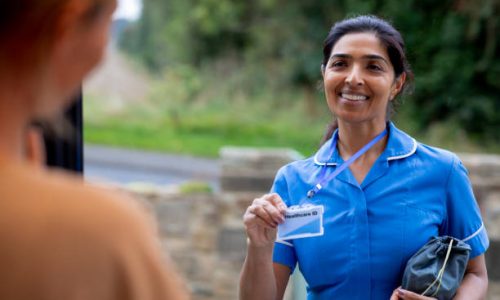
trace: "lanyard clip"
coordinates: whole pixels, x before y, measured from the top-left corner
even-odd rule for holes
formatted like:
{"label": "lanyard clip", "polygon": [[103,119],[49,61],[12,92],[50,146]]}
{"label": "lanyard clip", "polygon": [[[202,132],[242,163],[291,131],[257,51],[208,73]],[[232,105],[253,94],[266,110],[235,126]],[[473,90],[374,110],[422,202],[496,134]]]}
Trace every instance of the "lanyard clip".
{"label": "lanyard clip", "polygon": [[307,198],[311,198],[315,195],[315,191],[313,190],[309,190],[307,193]]}

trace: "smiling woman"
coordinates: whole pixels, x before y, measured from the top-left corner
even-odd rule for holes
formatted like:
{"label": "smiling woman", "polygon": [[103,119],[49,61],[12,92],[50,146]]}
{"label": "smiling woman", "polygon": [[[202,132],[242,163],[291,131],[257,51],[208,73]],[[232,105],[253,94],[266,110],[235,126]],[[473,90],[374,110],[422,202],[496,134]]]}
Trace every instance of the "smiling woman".
{"label": "smiling woman", "polygon": [[[326,141],[313,157],[286,165],[277,173],[271,193],[254,200],[245,213],[244,222],[248,239],[248,250],[240,281],[240,299],[282,299],[290,275],[298,265],[308,285],[308,299],[432,299],[400,288],[404,267],[409,258],[433,236],[448,235],[466,242],[472,249],[465,276],[454,299],[483,299],[486,293],[487,281],[484,253],[489,243],[465,168],[453,153],[422,144],[398,129],[389,119],[392,104],[400,93],[405,90],[412,76],[405,54],[403,39],[397,30],[387,22],[374,16],[361,16],[335,23],[325,41],[323,52],[322,72],[327,105],[336,121],[325,137]],[[313,237],[276,240],[276,230],[279,224],[291,225],[284,220],[289,208],[304,205],[321,206],[323,233]]]}
{"label": "smiling woman", "polygon": [[384,46],[373,33],[357,33],[346,35],[339,39],[332,50],[330,58],[323,71],[325,89],[328,106],[337,119],[349,123],[356,123],[365,122],[368,126],[377,128],[376,130],[381,132],[385,126],[387,105],[399,92],[406,79],[406,73],[400,74],[397,78]]}

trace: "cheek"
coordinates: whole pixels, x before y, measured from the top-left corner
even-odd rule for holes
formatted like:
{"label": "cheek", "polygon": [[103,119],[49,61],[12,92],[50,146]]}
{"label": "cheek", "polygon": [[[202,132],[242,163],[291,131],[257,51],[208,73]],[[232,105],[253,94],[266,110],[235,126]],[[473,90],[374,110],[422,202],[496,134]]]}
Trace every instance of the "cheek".
{"label": "cheek", "polygon": [[323,82],[325,93],[328,98],[329,95],[334,96],[335,96],[336,90],[338,89],[339,85],[342,81],[342,79],[338,76],[336,76],[331,74],[329,75],[325,75]]}
{"label": "cheek", "polygon": [[372,81],[371,87],[372,91],[382,98],[389,98],[392,88],[392,82],[386,79],[382,78],[377,80]]}
{"label": "cheek", "polygon": [[334,113],[335,112],[336,100],[335,102],[336,96],[336,90],[337,84],[332,80],[324,80],[323,83],[324,87],[325,99],[330,112]]}

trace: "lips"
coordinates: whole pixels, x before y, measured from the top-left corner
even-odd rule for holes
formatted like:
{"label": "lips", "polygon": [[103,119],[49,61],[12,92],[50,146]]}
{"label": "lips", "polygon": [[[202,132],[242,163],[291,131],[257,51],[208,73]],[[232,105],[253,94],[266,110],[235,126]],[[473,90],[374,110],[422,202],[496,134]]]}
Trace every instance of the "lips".
{"label": "lips", "polygon": [[369,97],[365,95],[358,94],[352,93],[340,93],[339,96],[347,100],[354,101],[365,101],[369,99]]}

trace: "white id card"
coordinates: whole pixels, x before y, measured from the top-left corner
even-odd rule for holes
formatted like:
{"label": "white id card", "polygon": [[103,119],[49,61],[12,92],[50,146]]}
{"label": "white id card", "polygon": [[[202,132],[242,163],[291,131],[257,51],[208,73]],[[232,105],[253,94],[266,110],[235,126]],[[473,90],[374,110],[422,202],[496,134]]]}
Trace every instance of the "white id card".
{"label": "white id card", "polygon": [[285,214],[285,222],[278,225],[277,238],[279,240],[285,240],[319,236],[323,235],[323,219],[324,207],[321,205],[307,205],[303,206],[293,206],[288,208]]}

